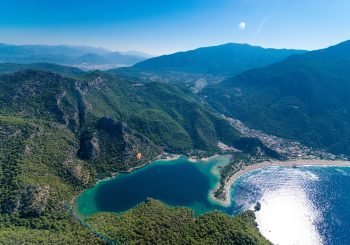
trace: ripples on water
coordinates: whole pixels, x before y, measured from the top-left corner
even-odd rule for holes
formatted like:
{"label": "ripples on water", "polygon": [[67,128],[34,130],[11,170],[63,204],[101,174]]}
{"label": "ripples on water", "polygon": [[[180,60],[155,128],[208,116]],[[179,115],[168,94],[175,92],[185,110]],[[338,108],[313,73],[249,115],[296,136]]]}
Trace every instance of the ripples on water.
{"label": "ripples on water", "polygon": [[291,168],[273,167],[254,171],[240,178],[233,187],[232,196],[234,203],[234,207],[232,207],[232,213],[248,209],[252,209],[258,200],[261,204],[261,210],[256,213],[257,221],[260,231],[271,241],[276,244],[350,244],[350,239],[349,235],[350,227],[350,214],[348,210],[350,203],[349,190],[350,192],[350,168],[342,167],[319,167],[312,166],[308,167]]}
{"label": "ripples on water", "polygon": [[79,215],[85,216],[102,211],[125,211],[143,201],[148,197],[152,197],[176,206],[186,206],[192,209],[198,214],[214,209],[219,209],[230,214],[236,214],[249,209],[253,209],[257,202],[261,202],[261,210],[256,215],[260,231],[271,241],[276,244],[343,244],[350,245],[350,168],[344,167],[319,167],[313,166],[293,168],[289,167],[272,167],[258,170],[248,173],[237,180],[232,189],[232,205],[226,208],[219,206],[208,199],[210,190],[216,186],[218,179],[218,166],[222,166],[228,162],[228,158],[215,158],[207,162],[197,163],[191,163],[185,157],[172,161],[154,163],[144,168],[127,175],[121,175],[116,178],[101,182],[94,187],[83,192],[76,200],[75,209]]}

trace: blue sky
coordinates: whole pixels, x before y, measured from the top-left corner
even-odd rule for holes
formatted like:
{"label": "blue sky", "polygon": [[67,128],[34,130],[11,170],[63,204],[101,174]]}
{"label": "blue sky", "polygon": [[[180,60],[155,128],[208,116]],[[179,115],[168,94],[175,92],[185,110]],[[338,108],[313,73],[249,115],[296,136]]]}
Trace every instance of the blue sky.
{"label": "blue sky", "polygon": [[65,44],[98,46],[118,51],[137,50],[157,55],[166,53],[231,42],[246,43],[266,47],[283,48],[316,49],[326,47],[350,39],[350,1],[346,0],[123,0],[3,0],[0,4],[0,42],[18,44]]}

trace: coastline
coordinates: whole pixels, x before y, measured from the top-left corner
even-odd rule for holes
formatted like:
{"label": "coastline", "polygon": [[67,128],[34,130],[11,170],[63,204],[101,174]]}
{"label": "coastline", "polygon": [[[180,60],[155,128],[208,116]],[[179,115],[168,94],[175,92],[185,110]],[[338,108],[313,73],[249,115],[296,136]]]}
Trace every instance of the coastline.
{"label": "coastline", "polygon": [[82,193],[88,189],[95,187],[98,184],[102,182],[107,181],[111,179],[116,178],[119,174],[124,173],[124,174],[131,173],[148,165],[152,163],[153,162],[160,160],[165,160],[167,161],[174,160],[178,159],[181,155],[173,155],[163,152],[151,160],[147,161],[142,164],[138,166],[133,167],[125,171],[115,172],[111,172],[111,176],[107,176],[103,178],[97,180],[93,185],[93,186],[86,188],[80,191],[75,195],[73,197],[70,201],[70,207],[71,207],[73,211],[73,216],[74,214],[76,217],[80,217],[79,216],[74,210],[76,198]]}
{"label": "coastline", "polygon": [[236,172],[225,181],[225,184],[223,189],[225,197],[225,200],[222,200],[215,197],[214,193],[217,189],[217,188],[211,191],[210,196],[214,201],[219,203],[223,206],[229,206],[231,203],[230,193],[231,187],[238,178],[243,175],[252,171],[268,167],[280,166],[283,167],[306,166],[333,166],[346,167],[350,167],[350,161],[340,160],[333,160],[303,159],[298,160],[278,161],[265,161],[244,166],[238,171]]}
{"label": "coastline", "polygon": [[[171,153],[163,152],[151,160],[147,161],[142,164],[138,166],[132,167],[127,170],[124,171],[114,172],[111,173],[111,176],[107,176],[103,178],[97,180],[93,185],[93,186],[86,188],[80,191],[75,195],[74,194],[73,198],[69,201],[70,207],[73,211],[73,215],[80,218],[78,214],[74,211],[75,206],[75,202],[77,197],[86,190],[91,188],[102,182],[115,178],[120,174],[129,174],[135,171],[143,168],[153,163],[153,162],[162,161],[173,161],[178,159],[184,155],[179,154],[175,154]],[[196,161],[201,160],[203,159],[197,159],[193,157],[189,156],[188,159],[189,161],[198,162]],[[218,156],[217,155],[217,154],[213,156],[212,157]],[[202,160],[207,160],[208,158],[204,159]],[[83,219],[82,217],[81,222]]]}
{"label": "coastline", "polygon": [[208,162],[213,159],[221,156],[231,155],[229,154],[225,154],[219,155],[221,154],[214,154],[214,155],[207,157],[197,157],[191,156],[187,157],[187,160],[190,162],[195,163],[204,162],[202,163]]}
{"label": "coastline", "polygon": [[[171,161],[176,160],[183,156],[184,155],[179,154],[175,154],[171,153],[163,152],[152,159],[138,166],[136,166],[124,171],[115,172],[112,177],[118,174],[119,173],[130,173],[134,171],[142,168],[154,162],[161,161]],[[111,177],[107,177],[107,179],[109,178]]]}

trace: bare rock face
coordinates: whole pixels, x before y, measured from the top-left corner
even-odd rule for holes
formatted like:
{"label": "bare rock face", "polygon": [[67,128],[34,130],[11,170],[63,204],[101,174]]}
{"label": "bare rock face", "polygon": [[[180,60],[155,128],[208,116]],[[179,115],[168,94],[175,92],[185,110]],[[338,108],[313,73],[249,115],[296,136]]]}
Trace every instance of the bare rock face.
{"label": "bare rock face", "polygon": [[89,178],[89,175],[83,172],[83,168],[82,165],[78,164],[79,165],[76,165],[72,168],[71,169],[72,176],[79,182],[79,184],[86,186],[88,182]]}
{"label": "bare rock face", "polygon": [[94,134],[90,142],[92,149],[92,159],[97,159],[99,157],[100,153],[100,147],[98,137],[95,135]]}
{"label": "bare rock face", "polygon": [[50,193],[50,187],[47,185],[43,186],[35,185],[25,185],[20,191],[16,202],[11,213],[19,213],[23,216],[39,216],[45,211]]}
{"label": "bare rock face", "polygon": [[103,164],[105,168],[115,171],[124,171],[142,164],[151,160],[161,152],[161,149],[146,137],[139,133],[129,128],[125,123],[113,120],[112,118],[102,117],[97,123],[94,129],[89,132],[84,132],[81,137],[80,148],[78,155],[83,159],[92,161],[98,164]]}
{"label": "bare rock face", "polygon": [[66,160],[64,163],[64,165],[69,175],[74,183],[81,186],[86,187],[88,186],[90,176],[88,171],[83,168],[83,165],[78,162],[71,160]]}
{"label": "bare rock face", "polygon": [[96,135],[96,133],[87,132],[83,132],[81,136],[80,143],[80,148],[78,152],[78,156],[82,159],[87,160],[97,160],[100,154],[100,149],[99,140]]}
{"label": "bare rock face", "polygon": [[29,156],[31,154],[31,150],[29,146],[27,145],[25,145],[24,154],[25,156]]}
{"label": "bare rock face", "polygon": [[103,77],[99,76],[94,79],[90,81],[89,81],[88,85],[91,87],[98,87],[104,83],[105,81]]}

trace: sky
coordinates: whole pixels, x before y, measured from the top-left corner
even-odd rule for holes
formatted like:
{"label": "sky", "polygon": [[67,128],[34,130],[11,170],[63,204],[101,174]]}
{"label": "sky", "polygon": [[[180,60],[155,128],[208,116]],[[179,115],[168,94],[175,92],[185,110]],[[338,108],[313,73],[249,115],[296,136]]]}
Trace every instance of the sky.
{"label": "sky", "polygon": [[207,46],[217,45],[231,42],[238,43],[246,43],[271,48],[288,48],[314,50],[326,47],[350,39],[350,0],[344,0],[123,0],[1,0],[0,5],[0,43],[19,44],[46,44],[53,45],[60,44],[83,45],[107,48],[114,51],[123,51],[136,50],[155,55],[165,54]]}

